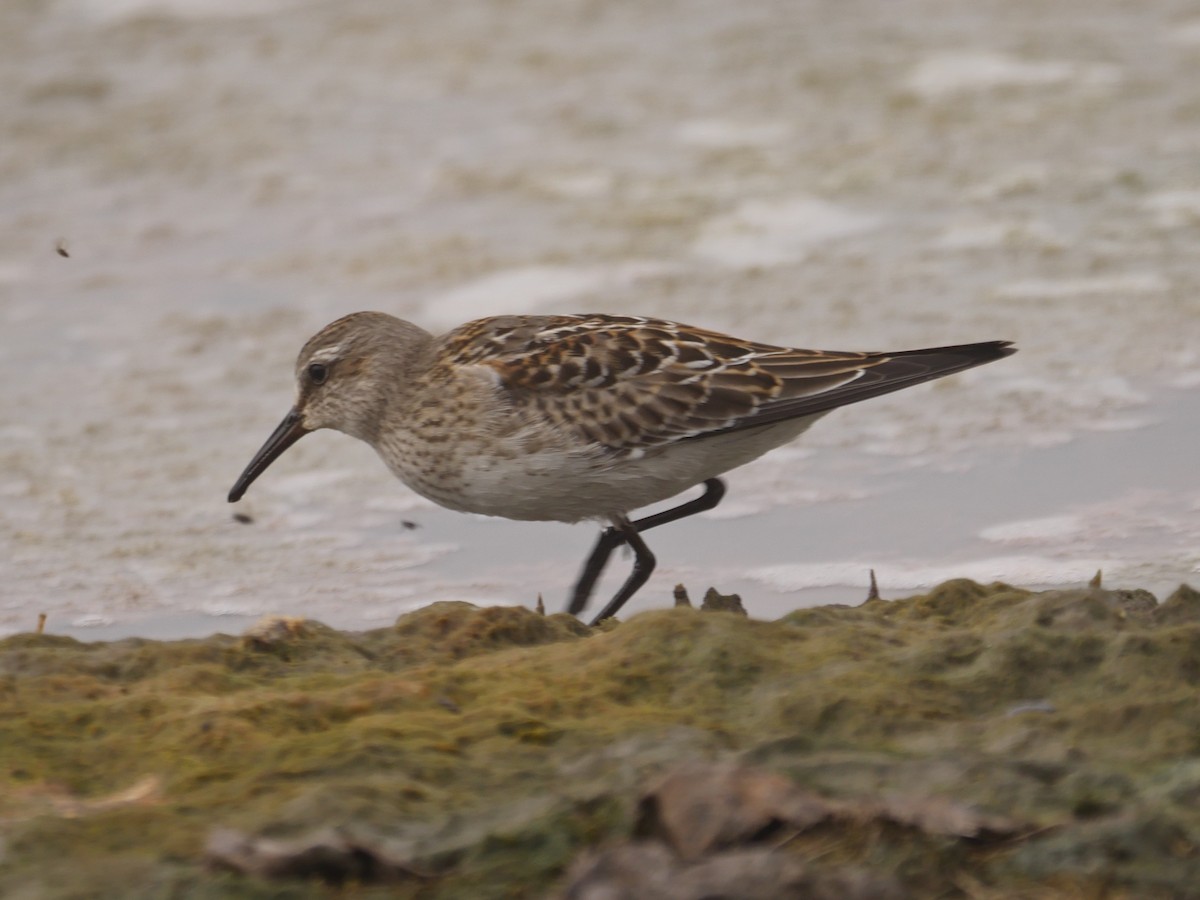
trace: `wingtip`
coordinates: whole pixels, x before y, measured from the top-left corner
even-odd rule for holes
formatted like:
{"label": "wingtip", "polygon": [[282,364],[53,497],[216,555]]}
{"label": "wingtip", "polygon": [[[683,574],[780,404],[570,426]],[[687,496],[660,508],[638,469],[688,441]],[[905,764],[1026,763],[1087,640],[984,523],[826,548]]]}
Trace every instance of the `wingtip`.
{"label": "wingtip", "polygon": [[941,352],[976,358],[980,362],[990,361],[1008,356],[1016,353],[1018,349],[1011,340],[994,340],[962,345],[935,348],[919,351],[912,351],[913,355],[925,354]]}
{"label": "wingtip", "polygon": [[968,368],[1002,359],[1016,353],[1018,349],[1011,340],[995,340],[965,345],[953,348],[945,348],[953,352],[957,351],[966,362],[964,368]]}

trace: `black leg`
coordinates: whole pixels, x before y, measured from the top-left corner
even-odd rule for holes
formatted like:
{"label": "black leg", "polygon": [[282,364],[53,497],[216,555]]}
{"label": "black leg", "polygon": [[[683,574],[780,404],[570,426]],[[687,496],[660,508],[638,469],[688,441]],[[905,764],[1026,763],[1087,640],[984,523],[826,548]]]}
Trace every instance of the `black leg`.
{"label": "black leg", "polygon": [[592,621],[590,625],[594,626],[616,614],[620,609],[648,579],[656,566],[656,559],[639,534],[635,524],[625,519],[615,520],[614,530],[634,550],[635,556],[633,569],[630,575],[617,593]]}
{"label": "black leg", "polygon": [[665,511],[636,520],[631,523],[635,530],[640,532],[690,516],[697,513],[715,508],[726,493],[725,483],[718,478],[711,478],[704,482],[705,491],[701,496]]}
{"label": "black leg", "polygon": [[[626,534],[616,527],[609,527],[603,531],[587,561],[573,590],[567,611],[575,616],[585,608],[596,583],[613,550],[628,540]],[[726,491],[724,483],[718,478],[711,478],[704,482],[705,491],[701,496],[665,511],[628,523],[635,534],[642,531],[711,509],[718,505]],[[597,621],[612,615],[644,582],[644,578],[618,603],[614,599]],[[653,556],[641,541],[646,554],[651,560],[651,571],[653,568]],[[628,581],[617,596],[621,595],[630,586]]]}
{"label": "black leg", "polygon": [[603,530],[586,563],[575,585],[566,612],[577,616],[586,606],[596,583],[614,549],[624,542],[625,537],[612,526]]}

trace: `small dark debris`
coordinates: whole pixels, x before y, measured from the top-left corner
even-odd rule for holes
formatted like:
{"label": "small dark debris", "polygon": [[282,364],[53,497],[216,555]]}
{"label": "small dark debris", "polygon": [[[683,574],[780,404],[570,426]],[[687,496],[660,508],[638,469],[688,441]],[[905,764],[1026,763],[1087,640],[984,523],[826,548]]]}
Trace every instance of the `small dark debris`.
{"label": "small dark debris", "polygon": [[417,529],[420,525],[416,522],[411,520],[402,520],[401,523],[402,527],[406,530],[413,530]]}
{"label": "small dark debris", "polygon": [[233,515],[233,520],[241,524],[252,524],[254,520],[250,515],[240,512],[235,512]]}
{"label": "small dark debris", "polygon": [[706,593],[700,608],[705,611],[720,611],[737,613],[743,616],[748,615],[738,594],[721,595],[715,588],[710,587]]}
{"label": "small dark debris", "polygon": [[304,635],[307,628],[305,619],[294,617],[270,616],[264,618],[252,625],[243,632],[242,639],[243,645],[249,649],[260,651],[270,650],[287,644]]}
{"label": "small dark debris", "polygon": [[60,238],[56,243],[55,248],[56,252],[60,257],[69,258],[70,254],[65,239]]}

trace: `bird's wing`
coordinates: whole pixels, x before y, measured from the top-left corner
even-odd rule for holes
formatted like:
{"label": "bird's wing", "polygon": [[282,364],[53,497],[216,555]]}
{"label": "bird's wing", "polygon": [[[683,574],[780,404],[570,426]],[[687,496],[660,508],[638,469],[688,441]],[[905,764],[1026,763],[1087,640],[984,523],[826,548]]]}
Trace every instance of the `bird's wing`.
{"label": "bird's wing", "polygon": [[446,336],[446,352],[457,364],[486,366],[513,404],[612,452],[627,453],[815,414],[990,361],[1013,352],[1000,342],[894,353],[864,353],[794,349],[753,342],[686,325],[642,317],[585,315],[502,317],[471,322]]}

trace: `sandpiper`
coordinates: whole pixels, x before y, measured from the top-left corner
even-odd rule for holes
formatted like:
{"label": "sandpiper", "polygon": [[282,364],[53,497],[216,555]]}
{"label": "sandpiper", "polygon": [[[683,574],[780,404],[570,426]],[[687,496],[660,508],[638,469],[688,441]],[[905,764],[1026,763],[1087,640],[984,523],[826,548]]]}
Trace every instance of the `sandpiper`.
{"label": "sandpiper", "polygon": [[[631,574],[592,624],[613,616],[649,577],[656,563],[640,532],[717,506],[726,489],[718,476],[792,440],[830,410],[994,361],[1016,351],[1006,340],[896,352],[817,351],[768,345],[669,321],[619,315],[499,316],[472,321],[438,338],[409,322],[378,312],[357,312],[330,323],[304,345],[295,364],[297,402],[235,482],[227,499],[237,502],[251,483],[296,440],[312,431],[330,427],[371,444],[395,476],[418,493],[449,509],[522,520],[577,521],[590,518],[609,522],[584,566],[566,607],[573,615],[582,612],[612,551],[624,542],[636,554]],[[702,484],[703,494],[668,510],[631,521],[630,512]]]}

